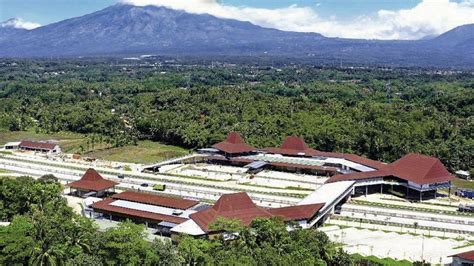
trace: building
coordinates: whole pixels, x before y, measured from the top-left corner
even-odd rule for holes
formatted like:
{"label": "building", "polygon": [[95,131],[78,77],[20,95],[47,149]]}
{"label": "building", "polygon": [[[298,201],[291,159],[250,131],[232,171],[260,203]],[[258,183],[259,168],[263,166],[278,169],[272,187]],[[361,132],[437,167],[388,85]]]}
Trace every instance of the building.
{"label": "building", "polygon": [[194,213],[203,208],[207,208],[209,206],[201,204],[197,201],[193,200],[179,198],[162,196],[140,192],[126,191],[112,196],[112,197],[94,203],[90,206],[95,214],[100,214],[107,219],[119,221],[129,219],[135,222],[146,224],[147,227],[158,229],[162,235],[170,235],[169,230],[172,228],[189,220],[189,216]]}
{"label": "building", "polygon": [[326,176],[331,176],[340,173],[361,172],[377,170],[385,165],[384,163],[369,159],[353,154],[336,153],[319,151],[311,148],[306,144],[302,138],[295,136],[288,136],[282,143],[280,147],[272,148],[257,149],[246,145],[237,133],[232,132],[226,140],[212,146],[218,151],[207,158],[210,163],[215,163],[239,166],[249,168],[254,171],[260,169],[269,169],[281,171],[304,173]]}
{"label": "building", "polygon": [[21,141],[18,146],[19,150],[32,151],[46,153],[58,153],[62,152],[60,147],[57,143],[41,141]]}
{"label": "building", "polygon": [[[85,173],[80,180],[76,181],[67,184],[65,185],[70,187],[71,194],[74,194],[81,197],[86,197],[91,196],[100,197],[105,195],[109,192],[115,192],[115,187],[118,183],[110,180],[104,179],[95,169],[89,168]],[[76,190],[73,193],[72,189]]]}
{"label": "building", "polygon": [[175,234],[186,234],[195,236],[212,235],[223,233],[212,227],[212,225],[218,218],[222,218],[240,221],[242,226],[246,226],[250,225],[252,221],[258,218],[266,218],[279,217],[286,222],[296,222],[304,228],[316,217],[319,211],[324,205],[324,203],[308,204],[278,208],[271,208],[267,209],[256,205],[248,195],[244,192],[228,194],[222,195],[214,205],[210,208],[199,211],[190,215],[189,220],[171,229],[171,232]]}
{"label": "building", "polygon": [[450,256],[454,259],[453,260],[451,265],[456,266],[473,266],[474,264],[474,250],[470,251],[457,254]]}
{"label": "building", "polygon": [[423,200],[423,196],[427,196],[431,197],[436,196],[437,189],[446,188],[451,188],[451,182],[455,177],[451,175],[439,159],[432,157],[414,153],[410,153],[396,161],[382,167],[377,170],[365,172],[357,172],[353,173],[336,175],[330,178],[327,182],[334,182],[351,180],[356,182],[355,187],[357,192],[365,194],[369,193],[373,191],[380,192],[388,191],[404,194],[406,197],[420,200]]}
{"label": "building", "polygon": [[230,132],[225,140],[213,145],[212,148],[217,150],[219,154],[223,155],[227,158],[228,157],[232,157],[250,154],[254,153],[257,149],[254,147],[247,144],[237,132]]}
{"label": "building", "polygon": [[19,146],[21,142],[9,142],[5,144],[4,145],[4,149],[7,150],[18,150],[19,148]]}

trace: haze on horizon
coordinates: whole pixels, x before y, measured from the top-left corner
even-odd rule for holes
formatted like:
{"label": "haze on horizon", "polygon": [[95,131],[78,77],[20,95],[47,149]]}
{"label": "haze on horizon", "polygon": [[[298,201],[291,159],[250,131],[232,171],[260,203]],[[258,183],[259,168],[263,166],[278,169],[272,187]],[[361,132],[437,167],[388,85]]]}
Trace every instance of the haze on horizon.
{"label": "haze on horizon", "polygon": [[147,5],[154,5],[183,10],[190,13],[202,14],[206,13],[222,18],[229,18],[251,22],[257,25],[291,31],[306,32],[316,32],[328,37],[342,37],[347,38],[412,40],[435,36],[461,25],[474,23],[474,0],[413,0],[387,1],[361,0],[288,0],[277,1],[261,0],[250,1],[244,0],[228,0],[224,1],[212,0],[105,0],[101,1],[89,0],[80,0],[72,2],[65,0],[45,0],[40,2],[32,0],[0,0],[0,22],[13,17],[19,18],[9,22],[9,26],[31,29],[43,25],[69,18],[83,15],[117,3],[126,3],[140,6]]}

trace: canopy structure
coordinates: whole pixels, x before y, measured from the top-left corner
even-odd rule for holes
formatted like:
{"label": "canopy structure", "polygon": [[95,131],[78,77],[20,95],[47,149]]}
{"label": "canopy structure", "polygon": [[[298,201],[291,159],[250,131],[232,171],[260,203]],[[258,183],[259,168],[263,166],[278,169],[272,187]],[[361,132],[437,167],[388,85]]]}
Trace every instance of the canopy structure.
{"label": "canopy structure", "polygon": [[104,179],[95,169],[89,168],[85,173],[80,180],[72,182],[66,185],[72,188],[77,189],[86,192],[94,191],[95,192],[102,192],[108,189],[113,188],[119,183],[112,181]]}
{"label": "canopy structure", "polygon": [[236,154],[241,154],[250,153],[256,151],[256,148],[247,144],[237,132],[230,132],[225,140],[214,145],[212,147],[224,153],[233,155]]}
{"label": "canopy structure", "polygon": [[420,185],[424,185],[431,184],[448,182],[454,179],[456,177],[452,176],[439,159],[424,155],[414,153],[410,153],[396,161],[383,167],[379,170],[374,171],[335,175],[326,182],[334,182],[348,180],[363,180],[375,178],[393,177]]}

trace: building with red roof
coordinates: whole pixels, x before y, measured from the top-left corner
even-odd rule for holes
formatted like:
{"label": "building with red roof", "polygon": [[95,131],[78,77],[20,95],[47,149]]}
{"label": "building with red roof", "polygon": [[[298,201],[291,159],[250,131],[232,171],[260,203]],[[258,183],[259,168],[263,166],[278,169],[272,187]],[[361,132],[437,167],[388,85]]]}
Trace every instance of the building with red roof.
{"label": "building with red roof", "polygon": [[241,193],[226,194],[222,195],[216,203],[211,208],[191,214],[190,218],[201,228],[203,232],[210,233],[216,233],[210,227],[218,218],[222,218],[240,221],[243,226],[248,226],[251,222],[257,218],[264,218],[281,217],[285,222],[294,221],[298,222],[301,224],[306,224],[316,216],[318,212],[324,205],[324,203],[318,204],[311,204],[267,209],[257,206],[245,192],[239,192]]}
{"label": "building with red roof", "polygon": [[262,149],[265,151],[269,153],[276,154],[280,154],[290,156],[304,156],[309,157],[316,156],[317,152],[317,151],[309,147],[302,138],[295,136],[287,136],[279,148],[268,148]]}
{"label": "building with red roof", "polygon": [[110,180],[104,179],[95,169],[89,168],[85,173],[80,180],[69,183],[65,186],[69,186],[72,189],[76,189],[75,194],[79,196],[83,196],[92,192],[95,192],[95,196],[103,196],[108,190],[114,191],[115,187],[118,183]]}
{"label": "building with red roof", "polygon": [[365,172],[357,172],[353,173],[336,175],[330,178],[327,182],[334,182],[352,180],[357,182],[357,186],[365,186],[367,192],[370,185],[380,185],[383,192],[383,184],[394,186],[393,185],[406,187],[407,196],[410,190],[414,190],[419,192],[420,201],[424,192],[436,193],[436,190],[440,188],[451,188],[451,182],[455,177],[446,169],[439,159],[424,155],[414,153],[410,153],[392,163],[385,165],[378,170]]}
{"label": "building with red roof", "polygon": [[240,133],[234,132],[230,132],[225,140],[216,144],[212,146],[215,150],[216,149],[225,155],[226,157],[231,156],[235,156],[239,155],[252,153],[256,151],[257,149],[252,146],[247,144],[239,134]]}
{"label": "building with red roof", "polygon": [[149,227],[158,229],[165,234],[169,234],[169,229],[189,220],[189,215],[198,211],[193,209],[200,207],[199,202],[194,200],[157,195],[148,193],[130,191],[126,191],[121,193],[113,195],[112,197],[93,203],[90,207],[93,211],[94,215],[100,215],[111,220],[122,221],[128,219],[138,223],[144,223]]}
{"label": "building with red roof", "polygon": [[33,151],[47,153],[51,152],[52,153],[57,153],[61,152],[60,146],[56,143],[43,141],[32,141],[24,140],[23,142],[22,140],[18,146],[18,148],[21,150]]}
{"label": "building with red roof", "polygon": [[474,265],[474,250],[471,250],[471,251],[459,253],[459,254],[452,255],[453,261],[451,265],[456,266],[461,266]]}

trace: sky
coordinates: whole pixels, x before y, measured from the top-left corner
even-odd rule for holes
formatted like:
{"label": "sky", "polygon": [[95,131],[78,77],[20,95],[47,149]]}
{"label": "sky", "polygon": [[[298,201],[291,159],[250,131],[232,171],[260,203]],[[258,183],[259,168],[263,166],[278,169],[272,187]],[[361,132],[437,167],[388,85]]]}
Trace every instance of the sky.
{"label": "sky", "polygon": [[7,25],[30,29],[69,18],[87,14],[117,3],[126,3],[140,6],[149,4],[184,10],[191,13],[206,13],[219,17],[249,21],[260,26],[276,28],[283,30],[306,32],[317,32],[329,37],[361,38],[368,39],[398,39],[403,40],[418,39],[438,35],[460,25],[474,23],[474,0],[0,0],[0,22],[12,18],[18,18]]}

